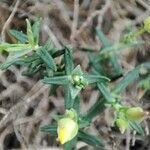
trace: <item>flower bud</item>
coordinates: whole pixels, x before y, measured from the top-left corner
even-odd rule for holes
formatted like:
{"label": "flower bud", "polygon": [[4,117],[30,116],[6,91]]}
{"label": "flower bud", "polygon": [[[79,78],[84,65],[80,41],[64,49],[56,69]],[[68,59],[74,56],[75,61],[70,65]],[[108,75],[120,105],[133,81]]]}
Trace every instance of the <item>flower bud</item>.
{"label": "flower bud", "polygon": [[150,16],[148,17],[144,20],[144,27],[145,31],[150,32]]}
{"label": "flower bud", "polygon": [[77,134],[78,130],[78,126],[77,122],[76,122],[73,120],[69,118],[63,118],[59,120],[58,123],[57,133],[58,135],[58,141],[62,144],[63,144],[73,139]]}
{"label": "flower bud", "polygon": [[73,77],[73,81],[77,84],[79,84],[81,79],[79,78],[82,78],[78,75],[74,75]]}
{"label": "flower bud", "polygon": [[116,120],[116,124],[119,128],[121,133],[123,134],[128,127],[128,126],[127,122],[123,119],[120,118]]}
{"label": "flower bud", "polygon": [[75,87],[80,89],[85,87],[87,84],[87,82],[85,78],[81,75],[72,75],[72,82]]}
{"label": "flower bud", "polygon": [[76,111],[72,108],[70,110],[66,110],[65,115],[66,118],[69,118],[75,121],[77,121],[77,115]]}
{"label": "flower bud", "polygon": [[148,112],[143,111],[143,109],[139,107],[131,107],[133,108],[129,108],[126,112],[126,116],[129,117],[127,118],[133,121],[140,121],[141,120],[148,115]]}

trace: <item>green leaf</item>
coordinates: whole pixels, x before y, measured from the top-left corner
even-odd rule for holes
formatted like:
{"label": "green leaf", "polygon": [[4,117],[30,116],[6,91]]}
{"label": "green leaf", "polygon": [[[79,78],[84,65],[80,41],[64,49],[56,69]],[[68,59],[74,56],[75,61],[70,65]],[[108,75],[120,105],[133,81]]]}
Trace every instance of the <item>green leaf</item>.
{"label": "green leaf", "polygon": [[95,103],[87,112],[83,117],[86,121],[87,120],[91,121],[96,115],[100,114],[100,112],[102,112],[104,110],[105,106],[105,102],[106,102],[104,98],[97,100]]}
{"label": "green leaf", "polygon": [[75,137],[70,141],[66,143],[65,142],[64,149],[65,150],[71,150],[76,146],[77,140],[77,136]]}
{"label": "green leaf", "polygon": [[10,56],[8,56],[6,61],[9,60],[7,61],[12,61],[13,60],[21,57],[27,54],[33,50],[29,48],[25,48],[20,51],[10,52],[9,55]]}
{"label": "green leaf", "polygon": [[65,49],[60,49],[62,50],[58,50],[52,53],[52,57],[55,58],[60,56],[64,54],[65,53]]}
{"label": "green leaf", "polygon": [[23,49],[22,51],[10,52],[5,62],[5,63],[0,65],[0,69],[4,70],[5,69],[14,64],[19,61],[18,60],[18,59],[28,53],[32,51],[32,49]]}
{"label": "green leaf", "polygon": [[73,107],[74,101],[74,100],[71,95],[71,91],[70,86],[72,85],[68,84],[67,85],[66,84],[64,88],[65,96],[65,100],[64,98],[65,102],[65,109],[69,109]]}
{"label": "green leaf", "polygon": [[49,116],[54,119],[56,121],[58,121],[64,117],[64,115],[59,115],[53,114]]}
{"label": "green leaf", "polygon": [[81,117],[79,120],[79,127],[80,129],[90,126],[90,121],[88,120],[84,120],[86,119]]}
{"label": "green leaf", "polygon": [[73,63],[72,51],[71,48],[70,48],[66,46],[65,47],[65,52],[64,56],[65,64],[65,70],[67,75],[70,75],[72,71],[74,66]]}
{"label": "green leaf", "polygon": [[139,75],[139,68],[136,68],[134,69],[125,75],[124,78],[117,83],[113,91],[114,94],[119,94],[124,90],[125,90],[126,87],[133,81],[137,79],[138,79]]}
{"label": "green leaf", "polygon": [[111,94],[110,90],[102,83],[98,83],[97,85],[99,90],[100,90],[107,102],[110,103],[114,102],[115,100]]}
{"label": "green leaf", "polygon": [[0,46],[0,52],[1,52],[10,46],[10,44],[6,43],[1,43]]}
{"label": "green leaf", "polygon": [[34,53],[30,56],[29,56],[21,58],[21,60],[23,63],[30,64],[34,61],[36,60],[40,60],[40,57],[36,54],[38,53]]}
{"label": "green leaf", "polygon": [[150,73],[146,78],[142,79],[138,84],[138,87],[142,88],[146,90],[149,90],[150,88]]}
{"label": "green leaf", "polygon": [[8,61],[4,62],[6,63],[0,64],[0,69],[3,70],[7,69],[9,67],[17,62],[19,60],[14,59],[16,60]]}
{"label": "green leaf", "polygon": [[119,56],[117,54],[113,54],[115,55],[112,55],[110,59],[110,62],[112,65],[113,74],[112,72],[113,76],[120,76],[121,75],[123,70],[122,71],[122,67],[119,61]]}
{"label": "green leaf", "polygon": [[84,131],[79,131],[78,135],[78,139],[86,143],[95,147],[100,147],[98,148],[103,147],[104,147],[104,143],[103,143],[102,139],[99,138],[99,137],[92,135],[88,133],[82,132]]}
{"label": "green leaf", "polygon": [[76,111],[76,112],[79,117],[80,111],[80,98],[81,97],[77,96],[74,101],[74,103],[73,107]]}
{"label": "green leaf", "polygon": [[20,42],[24,44],[26,43],[28,39],[27,40],[27,35],[26,35],[22,32],[20,32],[16,30],[9,30],[10,34],[14,37]]}
{"label": "green leaf", "polygon": [[28,19],[26,19],[27,27],[27,37],[30,45],[34,46],[34,36],[32,30],[31,24]]}
{"label": "green leaf", "polygon": [[[49,39],[48,39],[45,44],[44,46],[46,50],[47,48],[48,53],[51,55],[56,51],[54,47],[53,48],[53,44],[51,40]],[[53,51],[54,51],[54,52],[53,53]]]}
{"label": "green leaf", "polygon": [[128,121],[129,127],[134,130],[138,133],[144,136],[145,134],[143,129],[140,124],[141,123],[130,121]]}
{"label": "green leaf", "polygon": [[33,34],[34,40],[34,45],[38,45],[39,41],[39,36],[41,24],[42,19],[40,18],[36,19],[36,20],[32,27]]}
{"label": "green leaf", "polygon": [[76,66],[74,70],[73,70],[71,74],[73,75],[77,75],[82,76],[83,74],[82,70],[81,69],[80,65]]}
{"label": "green leaf", "polygon": [[[89,65],[90,66],[95,70],[98,72],[101,72],[99,71],[100,69],[99,70],[100,65],[98,60],[97,62],[97,56],[91,53],[88,53]],[[99,58],[98,59],[99,61]]]}
{"label": "green leaf", "polygon": [[100,29],[96,28],[96,33],[100,41],[102,42],[103,48],[105,47],[109,47],[111,45],[109,41],[102,31]]}
{"label": "green leaf", "polygon": [[140,71],[142,68],[146,69],[150,69],[150,63],[149,62],[145,62],[147,63],[144,63],[138,66],[134,69],[130,71],[125,75],[123,79],[118,82],[114,88],[113,91],[114,94],[120,94],[124,89],[125,91],[125,89],[130,83],[139,78]]}
{"label": "green leaf", "polygon": [[6,50],[4,51],[10,52],[21,51],[23,49],[28,49],[32,47],[28,44],[13,44],[5,43],[1,43],[0,46],[0,51]]}
{"label": "green leaf", "polygon": [[54,61],[50,54],[48,52],[46,48],[44,47],[40,47],[42,48],[39,48],[36,52],[39,56],[45,63],[48,67],[55,71],[56,71],[56,66]]}
{"label": "green leaf", "polygon": [[72,85],[70,85],[70,91],[72,99],[75,99],[77,95],[78,95],[81,90],[81,88],[79,87],[77,88]]}
{"label": "green leaf", "polygon": [[[106,54],[107,57],[105,57],[100,55],[99,59],[104,59],[108,58],[108,55],[109,56],[109,59],[108,61],[107,59],[107,63],[111,62],[109,63],[111,64],[114,71],[112,74],[113,76],[120,75],[122,72],[122,68],[119,62],[118,61],[119,58],[116,54],[115,52],[115,54],[110,56],[109,55],[108,53],[106,53],[104,51],[114,46],[112,46],[112,45],[101,30],[97,29],[96,28],[96,32],[99,38],[102,42],[103,47],[100,52],[101,53],[99,54],[104,53]],[[98,71],[97,68],[96,70]],[[100,63],[101,65],[101,62]]]}
{"label": "green leaf", "polygon": [[32,47],[30,45],[26,44],[9,44],[9,47],[6,48],[5,51],[10,52],[14,52],[23,51],[25,49],[32,49]]}
{"label": "green leaf", "polygon": [[31,67],[33,68],[28,68],[27,70],[22,72],[22,75],[25,76],[31,77],[32,76],[37,73],[40,69],[40,67],[34,67],[36,68]]}
{"label": "green leaf", "polygon": [[49,92],[49,96],[54,95],[56,95],[56,91],[59,86],[60,85],[51,85],[50,91]]}
{"label": "green leaf", "polygon": [[84,74],[83,77],[86,78],[86,79],[88,83],[88,84],[97,83],[110,81],[110,79],[104,76],[98,75],[96,75],[92,74],[94,75]]}
{"label": "green leaf", "polygon": [[107,54],[111,54],[115,53],[116,55],[116,52],[119,52],[129,47],[133,47],[139,45],[144,44],[144,41],[133,41],[132,43],[126,44],[122,43],[118,43],[108,47],[105,47],[101,52],[100,50],[100,55],[106,54],[109,55]]}
{"label": "green leaf", "polygon": [[44,82],[42,83],[48,84],[52,84],[61,85],[65,85],[69,83],[69,77],[67,76],[57,76],[53,77],[45,77],[42,81]]}
{"label": "green leaf", "polygon": [[27,76],[31,76],[38,72],[40,69],[40,64],[42,63],[40,59],[37,59],[33,61],[32,62],[28,67],[27,71],[25,71],[21,74]]}
{"label": "green leaf", "polygon": [[49,133],[52,135],[57,135],[57,126],[55,125],[46,125],[42,127],[41,126],[40,131],[44,132]]}

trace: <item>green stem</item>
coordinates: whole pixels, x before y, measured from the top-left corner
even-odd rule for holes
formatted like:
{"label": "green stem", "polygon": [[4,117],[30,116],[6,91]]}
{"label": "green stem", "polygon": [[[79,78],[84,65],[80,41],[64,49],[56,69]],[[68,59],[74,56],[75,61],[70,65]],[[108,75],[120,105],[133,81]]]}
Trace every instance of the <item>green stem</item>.
{"label": "green stem", "polygon": [[135,37],[137,37],[141,35],[145,32],[145,29],[143,28],[139,29],[138,31],[134,32],[132,36]]}

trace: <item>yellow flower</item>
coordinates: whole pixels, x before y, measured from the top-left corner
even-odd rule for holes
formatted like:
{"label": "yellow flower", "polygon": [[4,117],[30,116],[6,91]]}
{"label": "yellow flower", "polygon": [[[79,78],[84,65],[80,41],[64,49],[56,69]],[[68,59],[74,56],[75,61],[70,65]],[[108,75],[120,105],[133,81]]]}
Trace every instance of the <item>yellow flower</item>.
{"label": "yellow flower", "polygon": [[144,27],[145,31],[150,32],[150,16],[148,17],[144,20]]}
{"label": "yellow flower", "polygon": [[144,116],[145,118],[148,114],[149,113],[145,111],[144,112],[142,108],[138,107],[131,107],[133,108],[129,108],[126,112],[126,116],[129,117],[127,118],[133,121],[140,121],[144,119]]}
{"label": "yellow flower", "polygon": [[73,120],[69,118],[63,118],[59,120],[58,123],[57,133],[58,135],[58,141],[62,144],[63,144],[71,140],[77,135],[78,129],[78,124]]}

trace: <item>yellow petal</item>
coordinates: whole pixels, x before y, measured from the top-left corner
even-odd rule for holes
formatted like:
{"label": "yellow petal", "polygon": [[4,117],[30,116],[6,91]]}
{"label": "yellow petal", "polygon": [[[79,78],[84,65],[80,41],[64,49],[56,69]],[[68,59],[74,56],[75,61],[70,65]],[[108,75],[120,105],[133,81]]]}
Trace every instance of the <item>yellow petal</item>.
{"label": "yellow petal", "polygon": [[78,129],[78,124],[73,120],[69,118],[62,118],[64,119],[60,119],[58,122],[58,126],[57,131],[58,135],[58,139],[61,144],[63,144],[71,140],[77,135]]}

